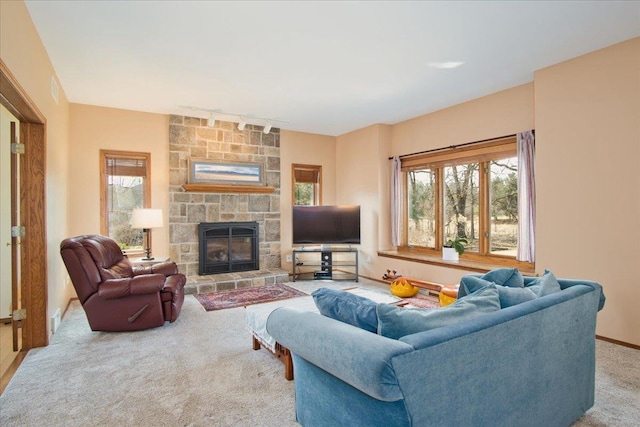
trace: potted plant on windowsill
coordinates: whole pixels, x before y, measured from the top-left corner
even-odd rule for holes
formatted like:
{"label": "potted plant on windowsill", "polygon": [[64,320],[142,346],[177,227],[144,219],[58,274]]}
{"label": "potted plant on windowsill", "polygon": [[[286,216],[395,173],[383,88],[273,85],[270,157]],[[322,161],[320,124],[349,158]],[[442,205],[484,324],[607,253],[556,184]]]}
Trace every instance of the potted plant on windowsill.
{"label": "potted plant on windowsill", "polygon": [[457,237],[454,239],[448,239],[443,246],[443,260],[450,261],[459,261],[459,255],[462,255],[465,249],[464,245],[468,243],[466,238]]}

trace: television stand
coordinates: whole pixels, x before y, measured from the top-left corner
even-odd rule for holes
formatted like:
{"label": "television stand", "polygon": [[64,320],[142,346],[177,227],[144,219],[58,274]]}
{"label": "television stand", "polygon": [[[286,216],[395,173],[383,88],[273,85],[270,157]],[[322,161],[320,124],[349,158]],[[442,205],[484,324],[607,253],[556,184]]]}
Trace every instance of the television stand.
{"label": "television stand", "polygon": [[[358,249],[350,247],[320,246],[322,247],[302,247],[293,249],[293,256],[292,281],[301,280],[343,280],[358,281]],[[311,268],[310,272],[307,268]]]}

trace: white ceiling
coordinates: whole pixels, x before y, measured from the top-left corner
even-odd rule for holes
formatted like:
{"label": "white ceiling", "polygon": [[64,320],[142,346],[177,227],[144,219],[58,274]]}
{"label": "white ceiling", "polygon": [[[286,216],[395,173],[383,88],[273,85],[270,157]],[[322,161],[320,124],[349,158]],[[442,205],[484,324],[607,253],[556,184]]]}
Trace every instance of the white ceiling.
{"label": "white ceiling", "polygon": [[[640,1],[509,1],[438,2],[380,1],[376,2],[270,1],[26,1],[27,6],[55,68],[61,84],[70,102],[150,112],[207,117],[207,113],[183,109],[183,105],[285,120],[273,125],[286,129],[336,136],[377,123],[392,124],[534,80],[533,71],[640,35]],[[455,69],[434,69],[428,63],[461,60],[465,64]]]}

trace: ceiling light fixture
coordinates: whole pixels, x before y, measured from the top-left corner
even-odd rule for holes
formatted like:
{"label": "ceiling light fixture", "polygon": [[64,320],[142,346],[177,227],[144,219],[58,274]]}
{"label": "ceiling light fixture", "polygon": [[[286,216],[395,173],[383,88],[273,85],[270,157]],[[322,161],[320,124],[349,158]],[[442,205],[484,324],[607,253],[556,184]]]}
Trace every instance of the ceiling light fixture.
{"label": "ceiling light fixture", "polygon": [[241,114],[225,112],[219,109],[212,109],[190,106],[182,106],[181,104],[180,108],[209,113],[209,117],[207,120],[207,127],[213,127],[216,119],[219,121],[228,121],[237,122],[237,128],[239,131],[243,131],[247,124],[260,125],[264,126],[263,130],[264,134],[269,134],[273,127],[273,122],[287,123],[288,121],[285,120],[262,117],[255,116],[251,114]]}
{"label": "ceiling light fixture", "polygon": [[265,134],[269,134],[272,128],[272,125],[270,121],[268,121],[263,130],[264,135]]}
{"label": "ceiling light fixture", "polygon": [[456,68],[464,64],[464,62],[459,62],[452,61],[448,62],[432,62],[427,65],[433,68],[444,69],[451,69]]}
{"label": "ceiling light fixture", "polygon": [[209,117],[207,121],[207,126],[210,127],[214,127],[215,123],[215,116],[213,112],[212,112]]}

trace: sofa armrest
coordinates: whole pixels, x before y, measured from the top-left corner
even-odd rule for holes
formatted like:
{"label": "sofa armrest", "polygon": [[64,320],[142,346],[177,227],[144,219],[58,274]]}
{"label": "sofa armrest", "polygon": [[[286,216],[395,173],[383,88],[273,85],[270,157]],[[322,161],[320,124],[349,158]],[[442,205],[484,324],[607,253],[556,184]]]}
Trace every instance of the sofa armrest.
{"label": "sofa armrest", "polygon": [[413,347],[405,343],[384,337],[321,315],[317,313],[299,310],[291,307],[282,307],[272,311],[267,320],[267,331],[277,342],[302,358],[368,395],[376,399],[390,402],[399,400],[403,398],[390,360],[395,356],[413,351]]}
{"label": "sofa armrest", "polygon": [[125,297],[131,295],[139,295],[157,293],[163,288],[165,280],[165,276],[158,274],[149,274],[147,275],[136,276],[132,278],[110,279],[99,284],[98,291],[98,295],[104,299],[116,299]]}
{"label": "sofa armrest", "polygon": [[[593,281],[586,280],[580,279],[569,279],[557,278],[558,282],[562,290],[570,288],[577,285],[583,285],[591,288],[596,291],[599,295],[598,306],[598,311],[601,311],[603,309],[606,299],[604,293],[603,288],[600,284]],[[534,282],[538,277],[524,277],[524,282],[525,286],[528,286]]]}
{"label": "sofa armrest", "polygon": [[558,279],[559,284],[563,290],[576,285],[584,285],[592,288],[599,293],[598,310],[599,312],[603,309],[606,299],[604,294],[603,287],[598,283],[591,281],[586,280],[566,279]]}

